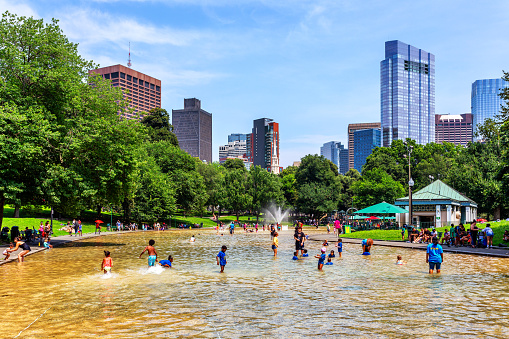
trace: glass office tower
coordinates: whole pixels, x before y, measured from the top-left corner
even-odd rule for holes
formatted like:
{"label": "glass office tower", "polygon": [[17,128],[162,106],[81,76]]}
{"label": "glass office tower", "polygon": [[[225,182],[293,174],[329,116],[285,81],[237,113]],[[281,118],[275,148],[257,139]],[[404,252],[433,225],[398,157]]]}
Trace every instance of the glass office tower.
{"label": "glass office tower", "polygon": [[396,40],[385,42],[385,60],[381,61],[381,111],[382,143],[383,147],[389,147],[394,140],[410,138],[421,144],[426,144],[435,140],[435,55]]}
{"label": "glass office tower", "polygon": [[477,80],[472,84],[471,101],[471,113],[473,114],[474,124],[473,128],[474,132],[477,130],[477,126],[483,124],[486,119],[490,118],[492,119],[499,114],[501,106],[504,102],[499,95],[502,89],[508,87],[509,83],[500,78],[498,79],[489,79]]}
{"label": "glass office tower", "polygon": [[340,174],[345,174],[348,170],[348,149],[345,149],[341,142],[333,141],[325,143],[320,148],[320,155],[321,155],[328,159],[336,165]]}
{"label": "glass office tower", "polygon": [[354,131],[354,142],[355,146],[354,157],[354,168],[360,173],[362,172],[362,168],[366,162],[367,156],[368,158],[376,147],[380,147],[381,133],[380,129],[365,129],[363,130],[358,130]]}

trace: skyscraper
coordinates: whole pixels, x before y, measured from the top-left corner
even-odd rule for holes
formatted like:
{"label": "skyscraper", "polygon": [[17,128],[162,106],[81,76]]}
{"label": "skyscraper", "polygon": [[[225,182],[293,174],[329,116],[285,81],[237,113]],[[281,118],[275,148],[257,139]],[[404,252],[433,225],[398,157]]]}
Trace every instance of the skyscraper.
{"label": "skyscraper", "polygon": [[500,78],[498,79],[491,79],[477,80],[472,84],[471,101],[471,106],[474,122],[474,133],[478,127],[476,126],[483,124],[486,119],[490,118],[492,119],[499,114],[501,106],[504,102],[499,96],[501,89],[508,87],[509,83]]}
{"label": "skyscraper", "polygon": [[349,158],[348,149],[345,149],[341,142],[332,141],[330,142],[324,143],[320,150],[320,155],[321,155],[328,159],[336,165],[340,174],[345,174],[348,170],[348,162]]}
{"label": "skyscraper", "polygon": [[89,71],[89,74],[95,73],[100,74],[106,79],[111,80],[112,86],[121,88],[125,98],[130,101],[129,107],[134,107],[134,114],[126,114],[123,116],[130,119],[132,118],[136,118],[136,113],[147,112],[152,108],[161,107],[161,80],[152,77],[119,64]]}
{"label": "skyscraper", "polygon": [[203,161],[212,162],[212,114],[207,112],[201,108],[201,101],[195,98],[184,99],[184,109],[178,110],[172,110],[172,123],[174,128],[174,132],[178,140],[180,148],[184,150],[192,156],[197,157]]}
{"label": "skyscraper", "polygon": [[380,129],[364,129],[354,131],[354,143],[355,147],[354,160],[354,167],[357,171],[362,172],[362,167],[366,162],[367,157],[371,154],[374,148],[381,146],[381,133]]}
{"label": "skyscraper", "polygon": [[356,130],[371,129],[373,128],[378,129],[382,126],[380,122],[375,122],[377,123],[361,123],[349,124],[348,127],[348,152],[349,156],[348,169],[350,169],[354,168],[354,154],[355,150],[354,137],[354,133]]}
{"label": "skyscraper", "polygon": [[389,147],[393,140],[411,138],[419,144],[426,144],[435,141],[435,56],[425,51],[396,40],[385,42],[385,60],[381,61],[381,109],[382,143],[383,147]]}
{"label": "skyscraper", "polygon": [[458,115],[435,115],[435,142],[438,143],[448,142],[457,145],[467,146],[468,142],[473,142],[473,115],[469,113]]}
{"label": "skyscraper", "polygon": [[260,166],[265,169],[276,174],[280,173],[279,160],[279,147],[280,143],[279,134],[279,124],[268,118],[262,118],[253,121],[252,133],[247,135],[247,156],[249,161],[255,166]]}
{"label": "skyscraper", "polygon": [[228,144],[223,146],[219,146],[219,162],[224,163],[228,159],[242,159],[248,169],[250,164],[247,157],[246,138],[246,134],[230,134],[228,137]]}

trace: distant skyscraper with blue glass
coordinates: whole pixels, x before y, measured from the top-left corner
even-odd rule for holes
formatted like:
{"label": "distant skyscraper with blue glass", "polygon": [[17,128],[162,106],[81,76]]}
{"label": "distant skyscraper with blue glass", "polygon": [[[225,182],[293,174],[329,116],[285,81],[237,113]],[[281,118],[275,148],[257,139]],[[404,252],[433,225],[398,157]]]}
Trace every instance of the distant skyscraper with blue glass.
{"label": "distant skyscraper with blue glass", "polygon": [[385,42],[385,60],[381,61],[381,113],[382,143],[383,147],[389,147],[393,140],[410,138],[421,144],[426,144],[435,141],[435,56],[425,51],[396,40]]}
{"label": "distant skyscraper with blue glass", "polygon": [[330,142],[324,143],[320,150],[320,155],[321,155],[328,159],[335,164],[338,168],[338,172],[341,174],[345,174],[348,170],[348,149],[345,149],[341,142],[332,141]]}
{"label": "distant skyscraper with blue glass", "polygon": [[354,167],[357,171],[362,172],[362,167],[366,162],[367,157],[371,154],[374,148],[381,146],[381,129],[364,129],[354,131]]}
{"label": "distant skyscraper with blue glass", "polygon": [[234,133],[229,135],[228,136],[228,142],[242,141],[246,141],[246,139],[247,135],[245,134],[238,133]]}
{"label": "distant skyscraper with blue glass", "polygon": [[500,111],[501,105],[505,103],[500,97],[501,89],[508,87],[509,83],[500,78],[498,79],[489,79],[477,80],[472,83],[471,102],[471,112],[473,115],[474,124],[473,128],[474,132],[477,130],[477,126],[483,124],[485,120],[489,118],[493,119]]}

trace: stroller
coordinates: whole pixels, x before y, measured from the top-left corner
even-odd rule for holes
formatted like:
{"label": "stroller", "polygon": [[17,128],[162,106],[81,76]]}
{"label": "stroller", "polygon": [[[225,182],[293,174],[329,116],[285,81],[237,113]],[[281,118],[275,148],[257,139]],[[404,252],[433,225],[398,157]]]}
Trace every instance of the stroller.
{"label": "stroller", "polygon": [[9,239],[9,227],[3,227],[0,233],[0,240],[3,241],[8,241]]}

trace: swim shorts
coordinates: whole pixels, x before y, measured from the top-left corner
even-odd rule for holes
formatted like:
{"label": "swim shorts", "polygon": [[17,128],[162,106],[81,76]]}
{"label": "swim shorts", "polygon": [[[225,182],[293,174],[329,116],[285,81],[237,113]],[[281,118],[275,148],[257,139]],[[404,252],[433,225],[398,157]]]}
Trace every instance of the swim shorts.
{"label": "swim shorts", "polygon": [[370,253],[368,252],[363,252],[362,255],[370,255]]}
{"label": "swim shorts", "polygon": [[111,271],[111,267],[107,266],[106,265],[103,269],[107,272],[110,272]]}
{"label": "swim shorts", "polygon": [[300,242],[295,242],[295,247],[297,251],[300,250],[302,250],[304,247],[302,243]]}
{"label": "swim shorts", "polygon": [[442,269],[441,268],[441,263],[431,262],[429,262],[429,268],[430,270],[434,270],[436,266],[437,271],[438,270]]}
{"label": "swim shorts", "polygon": [[153,256],[149,256],[148,259],[148,266],[153,266],[155,265],[156,257],[157,256],[151,255]]}
{"label": "swim shorts", "polygon": [[276,249],[278,248],[274,245],[272,245],[272,248],[273,250]]}

